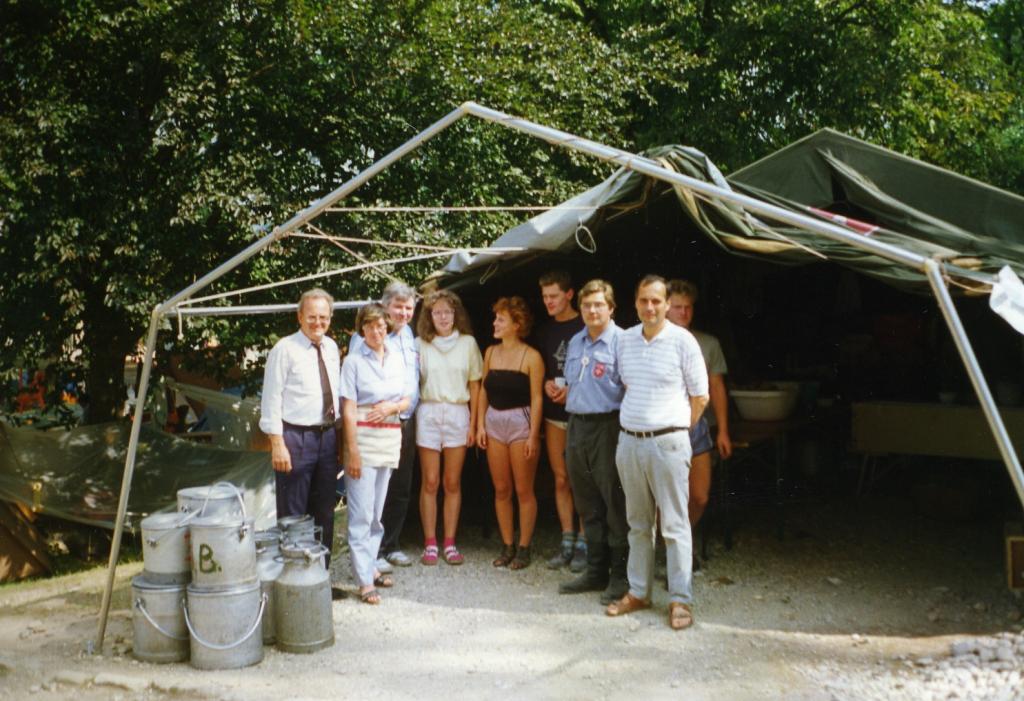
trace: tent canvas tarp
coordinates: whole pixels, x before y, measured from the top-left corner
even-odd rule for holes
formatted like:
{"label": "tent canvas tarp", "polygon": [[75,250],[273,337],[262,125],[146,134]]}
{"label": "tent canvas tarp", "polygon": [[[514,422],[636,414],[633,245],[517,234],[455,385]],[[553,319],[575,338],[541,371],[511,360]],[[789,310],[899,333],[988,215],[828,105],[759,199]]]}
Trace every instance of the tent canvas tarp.
{"label": "tent canvas tarp", "polygon": [[[951,264],[961,285],[987,293],[987,281],[1006,265],[1024,275],[1024,198],[827,129],[818,132],[725,178],[705,155],[693,148],[670,145],[651,149],[642,155],[673,171],[800,213],[843,225],[865,237]],[[928,284],[924,273],[839,241],[746,212],[735,204],[702,196],[680,186],[674,186],[680,205],[699,228],[727,251],[738,255],[771,257],[775,262],[796,264],[824,258],[906,288],[927,293]],[[591,229],[599,229],[602,219],[618,210],[641,206],[652,194],[653,179],[622,167],[602,183],[503,234],[493,246],[527,248],[525,252],[453,256],[442,272],[457,286],[461,279],[499,261],[534,255],[542,251],[568,250],[580,244],[581,224]]]}

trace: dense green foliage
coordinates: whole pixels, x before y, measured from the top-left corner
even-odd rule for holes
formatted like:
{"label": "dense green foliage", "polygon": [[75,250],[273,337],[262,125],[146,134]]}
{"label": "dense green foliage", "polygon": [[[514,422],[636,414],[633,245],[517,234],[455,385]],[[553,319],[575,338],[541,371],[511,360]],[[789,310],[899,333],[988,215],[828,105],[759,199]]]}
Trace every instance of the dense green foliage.
{"label": "dense green foliage", "polygon": [[[550,0],[543,2],[252,0],[1,0],[0,25],[0,370],[33,365],[45,358],[86,367],[92,420],[104,420],[120,407],[122,360],[136,349],[152,307],[467,99],[614,145],[636,150],[662,143],[692,143],[729,171],[826,125],[1014,190],[1024,192],[1023,2],[975,3],[951,0],[655,0]],[[485,123],[464,121],[361,189],[346,204],[532,204],[556,202],[607,173],[601,165]],[[331,233],[430,243],[483,244],[519,218],[511,215],[345,213],[324,216],[316,223]],[[323,243],[291,238],[236,270],[211,291],[243,287],[353,263],[349,254]],[[181,340],[168,328],[161,345],[194,349],[215,335],[233,355],[293,326],[290,319],[257,317],[189,323]],[[329,279],[325,285],[343,299],[371,296],[382,284],[378,276]],[[293,300],[301,286],[292,285],[241,298],[247,303]],[[437,265],[426,263],[394,271],[414,281]],[[374,259],[389,252],[364,249]]]}

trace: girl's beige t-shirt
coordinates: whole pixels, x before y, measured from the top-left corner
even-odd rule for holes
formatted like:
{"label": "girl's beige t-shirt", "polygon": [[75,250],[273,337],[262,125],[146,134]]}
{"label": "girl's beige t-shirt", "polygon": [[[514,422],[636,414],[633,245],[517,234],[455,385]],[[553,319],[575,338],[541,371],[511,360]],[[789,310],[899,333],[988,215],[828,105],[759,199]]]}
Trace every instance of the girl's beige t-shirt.
{"label": "girl's beige t-shirt", "polygon": [[481,354],[474,338],[468,335],[460,335],[453,347],[446,352],[441,350],[432,342],[427,342],[417,337],[420,361],[420,400],[428,402],[442,402],[460,404],[469,402],[470,396],[468,382],[481,380],[483,366]]}

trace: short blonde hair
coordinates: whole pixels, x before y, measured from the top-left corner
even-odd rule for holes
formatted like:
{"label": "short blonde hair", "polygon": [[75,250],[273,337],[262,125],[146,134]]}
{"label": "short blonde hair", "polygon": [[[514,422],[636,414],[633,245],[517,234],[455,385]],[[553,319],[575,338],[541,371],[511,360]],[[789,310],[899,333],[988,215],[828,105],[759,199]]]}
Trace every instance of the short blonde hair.
{"label": "short blonde hair", "polygon": [[614,310],[616,306],[614,296],[614,289],[610,283],[601,279],[594,279],[587,282],[580,290],[579,295],[579,299],[581,303],[585,297],[598,293],[602,293],[609,307]]}

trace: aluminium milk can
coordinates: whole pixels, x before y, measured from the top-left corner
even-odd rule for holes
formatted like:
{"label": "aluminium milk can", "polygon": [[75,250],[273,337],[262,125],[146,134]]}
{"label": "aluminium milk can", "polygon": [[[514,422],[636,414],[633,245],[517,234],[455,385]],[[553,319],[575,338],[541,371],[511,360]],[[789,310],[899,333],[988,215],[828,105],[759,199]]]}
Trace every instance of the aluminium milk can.
{"label": "aluminium milk can", "polygon": [[224,516],[199,516],[190,521],[190,542],[192,581],[199,588],[223,588],[248,583],[258,583],[256,551],[253,522],[239,517],[231,517],[226,520]]}
{"label": "aluminium milk can", "polygon": [[285,652],[300,653],[310,653],[334,645],[334,632],[329,574],[322,564],[328,549],[320,543],[306,542],[302,543],[281,543],[280,550],[284,565],[274,584],[275,632],[277,648]]}
{"label": "aluminium milk can", "polygon": [[273,595],[274,583],[283,569],[283,560],[280,554],[280,545],[281,533],[277,528],[263,531],[258,531],[255,536],[257,559],[257,570],[262,592],[267,598],[267,604],[262,623],[262,638],[264,644],[273,644],[276,638],[275,629],[274,599]]}
{"label": "aluminium milk can", "polygon": [[132,578],[133,656],[142,661],[156,663],[169,663],[187,660],[189,656],[189,638],[182,607],[185,600],[185,584],[161,584],[148,581],[145,576],[139,575]]}
{"label": "aluminium milk can", "polygon": [[281,542],[293,542],[321,540],[318,536],[322,530],[320,527],[316,526],[313,517],[309,515],[294,515],[280,518],[278,521],[278,527],[282,533]]}
{"label": "aluminium milk can", "polygon": [[231,669],[249,666],[262,661],[264,651],[260,629],[267,602],[257,581],[222,589],[212,590],[190,584],[187,588],[187,600],[183,605],[184,618],[188,630],[192,666],[198,669]]}
{"label": "aluminium milk can", "polygon": [[185,488],[178,490],[177,495],[178,511],[185,513],[193,513],[204,516],[246,516],[244,500],[239,490],[231,482],[219,482],[212,485]]}
{"label": "aluminium milk can", "polygon": [[144,518],[141,523],[143,545],[144,575],[147,581],[157,584],[177,584],[188,583],[190,578],[188,514],[174,513],[156,513]]}

